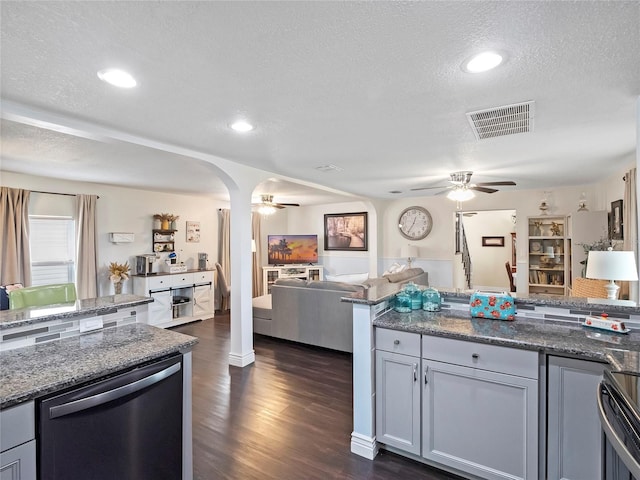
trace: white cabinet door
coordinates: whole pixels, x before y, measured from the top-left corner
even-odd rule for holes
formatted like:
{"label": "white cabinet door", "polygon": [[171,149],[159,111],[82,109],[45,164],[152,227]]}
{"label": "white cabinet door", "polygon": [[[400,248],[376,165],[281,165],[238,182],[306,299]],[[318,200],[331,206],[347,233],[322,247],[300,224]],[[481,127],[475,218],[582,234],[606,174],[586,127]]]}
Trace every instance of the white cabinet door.
{"label": "white cabinet door", "polygon": [[151,297],[155,300],[149,304],[149,324],[154,325],[164,324],[170,322],[172,319],[172,295],[170,290],[151,293]]}
{"label": "white cabinet door", "polygon": [[4,452],[0,453],[0,480],[36,480],[36,455],[35,439]]}
{"label": "white cabinet door", "polygon": [[379,442],[419,455],[420,451],[420,407],[419,368],[420,358],[377,350],[376,355],[376,438]]}
{"label": "white cabinet door", "polygon": [[214,313],[213,290],[211,285],[203,285],[194,287],[193,300],[193,316],[203,316],[209,315],[213,316]]}
{"label": "white cabinet door", "polygon": [[423,425],[422,454],[426,459],[464,471],[488,480],[507,479],[538,479],[538,380],[423,359]]}
{"label": "white cabinet door", "polygon": [[602,463],[600,454],[602,447],[602,431],[599,419],[596,395],[598,384],[600,383],[605,365],[600,363],[574,359],[550,356],[548,363],[548,380],[547,413],[548,417],[547,438],[547,479],[552,480],[556,479],[579,480],[599,480],[602,476]]}

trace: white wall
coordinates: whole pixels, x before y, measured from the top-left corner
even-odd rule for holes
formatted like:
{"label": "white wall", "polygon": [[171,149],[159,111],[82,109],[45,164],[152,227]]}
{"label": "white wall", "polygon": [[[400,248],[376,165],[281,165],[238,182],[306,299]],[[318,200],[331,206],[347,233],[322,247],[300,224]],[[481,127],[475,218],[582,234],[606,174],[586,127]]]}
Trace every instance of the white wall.
{"label": "white wall", "polygon": [[[152,252],[153,213],[171,213],[179,216],[177,227],[175,247],[180,259],[190,268],[197,268],[197,252],[205,252],[209,254],[209,261],[212,267],[218,252],[218,220],[217,209],[229,206],[207,196],[191,196],[110,186],[92,183],[65,181],[5,172],[2,172],[2,186],[59,193],[80,194],[95,194],[100,197],[97,202],[99,295],[107,295],[113,293],[113,288],[108,279],[107,269],[110,262],[128,262],[133,267],[134,255]],[[67,196],[31,193],[30,214],[45,215],[74,215],[75,196]],[[201,237],[199,243],[186,243],[186,224],[187,220],[201,222]],[[129,232],[135,234],[135,243],[114,244],[109,241],[109,232]],[[125,281],[123,292],[132,292],[132,281]],[[155,265],[167,268],[160,258]],[[160,254],[163,258],[168,254]]]}

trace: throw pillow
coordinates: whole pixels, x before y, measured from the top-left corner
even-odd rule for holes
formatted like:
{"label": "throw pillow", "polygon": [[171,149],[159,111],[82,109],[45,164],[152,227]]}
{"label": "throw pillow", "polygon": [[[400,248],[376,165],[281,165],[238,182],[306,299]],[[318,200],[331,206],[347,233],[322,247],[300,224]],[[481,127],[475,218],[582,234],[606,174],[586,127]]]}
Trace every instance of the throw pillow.
{"label": "throw pillow", "polygon": [[325,276],[325,280],[329,281],[345,283],[354,284],[362,284],[368,279],[369,275],[368,273],[357,273],[353,274],[326,275]]}

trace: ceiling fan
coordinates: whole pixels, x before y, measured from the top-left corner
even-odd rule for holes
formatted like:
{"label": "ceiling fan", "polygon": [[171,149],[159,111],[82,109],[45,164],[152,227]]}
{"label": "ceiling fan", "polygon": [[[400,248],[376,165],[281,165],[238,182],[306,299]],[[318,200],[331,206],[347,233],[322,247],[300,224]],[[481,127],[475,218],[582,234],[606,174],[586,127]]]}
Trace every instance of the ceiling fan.
{"label": "ceiling fan", "polygon": [[267,215],[273,214],[278,209],[282,209],[286,207],[299,207],[300,205],[296,203],[277,203],[273,201],[273,195],[267,194],[261,194],[261,202],[252,204],[252,205],[257,207],[259,213]]}
{"label": "ceiling fan", "polygon": [[498,189],[487,187],[500,186],[515,186],[516,182],[510,181],[484,182],[475,184],[470,182],[473,171],[460,171],[451,173],[449,182],[451,185],[445,185],[429,187],[424,187],[412,188],[411,191],[417,191],[431,189],[444,189],[440,192],[435,195],[444,194],[449,190],[447,197],[453,200],[461,201],[468,200],[474,197],[473,190],[485,193],[496,193]]}

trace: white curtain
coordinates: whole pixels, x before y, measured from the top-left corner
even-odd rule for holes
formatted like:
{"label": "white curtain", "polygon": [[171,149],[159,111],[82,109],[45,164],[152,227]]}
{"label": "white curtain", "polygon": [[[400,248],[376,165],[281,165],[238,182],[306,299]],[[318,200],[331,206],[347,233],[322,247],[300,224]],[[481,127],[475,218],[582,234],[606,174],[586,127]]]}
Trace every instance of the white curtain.
{"label": "white curtain", "polygon": [[253,254],[253,266],[252,275],[253,297],[262,296],[262,290],[263,277],[262,272],[262,253],[261,230],[261,214],[253,212],[252,217],[252,240],[255,242],[256,250]]}
{"label": "white curtain", "polygon": [[97,289],[97,260],[96,211],[97,195],[76,195],[76,286],[78,299],[94,298],[98,296]]}
{"label": "white curtain", "polygon": [[[636,258],[636,268],[638,265],[638,240],[637,203],[637,176],[636,167],[627,172],[624,177],[625,183],[625,189],[623,205],[623,250],[628,251],[634,251]],[[639,295],[638,292],[638,282],[622,282],[620,294],[619,298],[628,298],[633,301],[638,302]]]}
{"label": "white curtain", "polygon": [[29,229],[28,208],[30,191],[0,186],[0,285],[6,285],[16,283],[21,283],[25,286],[31,286],[31,265],[29,239]]}
{"label": "white curtain", "polygon": [[[219,223],[220,227],[219,244],[219,257],[218,262],[220,263],[228,284],[231,285],[230,266],[230,209],[220,209],[220,219]],[[220,310],[227,311],[230,306],[230,297],[220,298],[219,289],[216,290],[220,303]]]}

